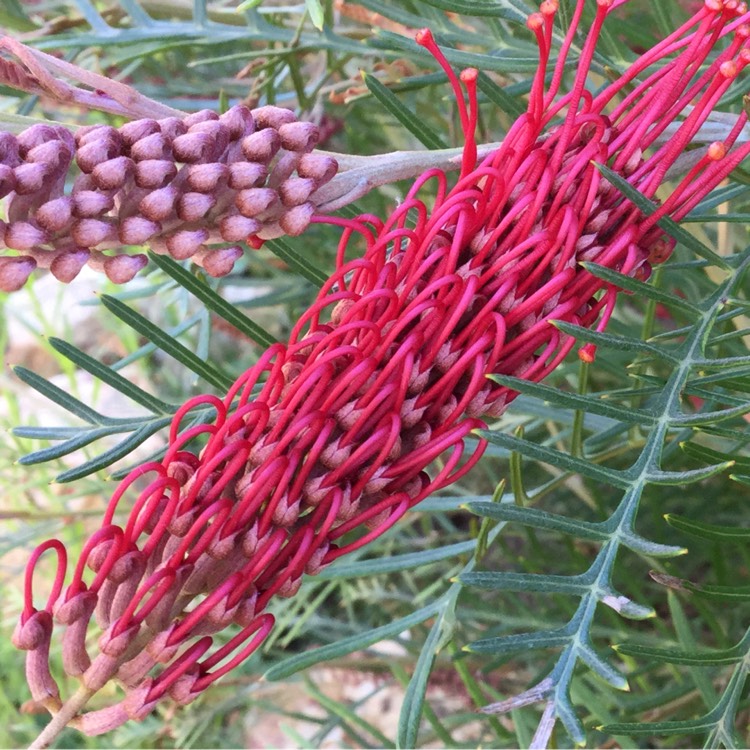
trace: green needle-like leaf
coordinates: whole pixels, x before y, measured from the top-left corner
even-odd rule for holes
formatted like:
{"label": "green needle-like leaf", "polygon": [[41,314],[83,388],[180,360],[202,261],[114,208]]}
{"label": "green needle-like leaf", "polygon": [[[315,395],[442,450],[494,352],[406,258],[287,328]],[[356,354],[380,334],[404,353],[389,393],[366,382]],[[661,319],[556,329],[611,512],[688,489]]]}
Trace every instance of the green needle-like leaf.
{"label": "green needle-like leaf", "polygon": [[172,417],[164,417],[144,424],[136,430],[127,438],[108,450],[78,467],[63,472],[56,477],[54,481],[62,483],[71,482],[108,467],[115,462],[127,456],[149,437],[170,423]]}
{"label": "green needle-like leaf", "polygon": [[103,424],[107,421],[105,417],[51,382],[22,366],[16,366],[13,371],[25,383],[70,413],[91,424]]}
{"label": "green needle-like leaf", "polygon": [[521,507],[508,503],[471,502],[466,504],[467,509],[478,515],[502,521],[518,523],[535,528],[553,531],[574,536],[578,538],[601,542],[608,540],[611,535],[604,524],[586,522],[551,513],[531,507]]}
{"label": "green needle-like leaf", "polygon": [[405,630],[418,624],[435,615],[440,610],[440,603],[436,602],[426,606],[403,618],[398,619],[386,625],[343,639],[331,644],[306,651],[283,660],[266,671],[264,678],[270,681],[285,679],[300,670],[321,662],[341,657],[351,653],[365,648],[385,639],[395,637]]}
{"label": "green needle-like leaf", "polygon": [[170,258],[166,256],[150,253],[151,260],[185,289],[206,305],[206,307],[216,313],[242,333],[266,348],[277,342],[275,338],[263,328],[247,317],[235,306],[227,302],[207,285]]}
{"label": "green needle-like leaf", "polygon": [[465,585],[485,589],[495,590],[550,593],[583,596],[589,591],[591,584],[591,577],[589,573],[576,576],[568,576],[514,573],[474,572],[461,575],[459,580]]}
{"label": "green needle-like leaf", "polygon": [[630,424],[651,424],[654,420],[654,416],[644,410],[627,408],[591,395],[584,395],[566,392],[543,384],[528,381],[510,376],[498,375],[489,375],[489,379],[525,394],[539,398],[558,407],[565,408],[579,409]]}
{"label": "green needle-like leaf", "polygon": [[555,630],[539,631],[514,635],[482,639],[471,643],[465,647],[466,651],[474,653],[482,653],[498,655],[506,655],[539,649],[556,648],[567,646],[570,642],[572,637],[572,629],[566,626]]}
{"label": "green needle-like leaf", "polygon": [[613,486],[624,488],[628,486],[630,482],[626,475],[621,471],[598,465],[584,459],[516,437],[493,431],[479,429],[478,434],[492,444],[500,446],[510,451],[518,450],[521,454],[558,467],[568,471],[576,472],[595,480],[604,482]]}
{"label": "green needle-like leaf", "polygon": [[[729,267],[727,261],[706,246],[671,219],[664,217],[657,222],[658,226],[673,238],[687,247],[701,257],[715,265],[725,269]],[[595,165],[607,179],[614,186],[639,209],[647,216],[651,216],[659,207],[644,196],[617,173],[602,164]]]}
{"label": "green needle-like leaf", "polygon": [[368,89],[384,108],[389,112],[426,147],[430,149],[446,149],[450,146],[436,133],[417,116],[395,95],[374,76],[363,73],[363,79]]}
{"label": "green needle-like leaf", "polygon": [[76,347],[60,339],[53,337],[48,340],[53,348],[74,363],[132,400],[157,414],[164,414],[174,411],[174,407],[169,405],[141,389],[129,380],[107,366],[102,364]]}
{"label": "green needle-like leaf", "polygon": [[316,576],[316,580],[330,580],[374,575],[412,569],[430,564],[459,555],[472,553],[477,543],[473,540],[407,554],[397,555],[391,557],[370,559],[353,562],[343,560],[323,570]]}
{"label": "green needle-like leaf", "polygon": [[202,360],[189,349],[138,313],[113,297],[104,294],[101,299],[105,307],[127,324],[161,348],[161,349],[208,382],[223,391],[228,390],[232,383],[231,379],[219,371],[216,367]]}
{"label": "green needle-like leaf", "polygon": [[285,262],[294,271],[311,282],[318,287],[322,287],[328,279],[327,275],[319,269],[316,268],[290,245],[288,241],[282,238],[278,238],[273,240],[268,240],[263,245]]}
{"label": "green needle-like leaf", "polygon": [[696,307],[686,300],[673,294],[666,292],[651,284],[646,283],[632,277],[594,263],[582,262],[582,266],[595,276],[609,282],[622,289],[632,292],[640,297],[647,298],[679,310],[691,315],[696,315],[700,312]]}

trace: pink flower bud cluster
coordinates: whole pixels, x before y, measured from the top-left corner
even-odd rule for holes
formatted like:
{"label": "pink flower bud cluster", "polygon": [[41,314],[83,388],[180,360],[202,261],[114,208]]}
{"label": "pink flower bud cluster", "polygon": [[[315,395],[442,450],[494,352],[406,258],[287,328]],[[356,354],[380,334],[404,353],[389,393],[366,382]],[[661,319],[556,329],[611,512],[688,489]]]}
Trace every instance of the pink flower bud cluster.
{"label": "pink flower bud cluster", "polygon": [[[556,1],[546,0],[528,22],[539,42],[541,61],[526,113],[517,120],[500,148],[476,165],[476,70],[461,73],[470,104],[464,105],[461,85],[427,30],[416,38],[440,60],[456,92],[466,143],[461,177],[451,189],[443,171],[426,171],[389,218],[324,219],[343,227],[336,270],[285,343],[271,346],[222,399],[207,395],[189,400],[175,416],[165,458],[135,470],[116,490],[99,529],[86,542],[70,583],[65,587],[65,549],[56,539],[39,547],[28,568],[26,606],[14,642],[28,651],[28,679],[35,700],[57,711],[60,695],[47,663],[54,621],[63,626],[63,667],[92,693],[114,677],[125,687],[121,703],[77,717],[77,726],[91,734],[146,715],[165,694],[185,704],[256,650],[272,626],[271,600],[296,593],[302,578],[378,537],[425,497],[464,476],[478,462],[486,443],[473,432],[486,425],[482,417],[499,415],[516,394],[486,378],[496,372],[536,381],[552,371],[575,344],[551,323],[558,321],[603,328],[619,291],[586,271],[580,261],[591,261],[630,275],[647,277],[651,263],[666,260],[672,247],[655,223],[663,216],[682,217],[750,153],[750,145],[735,143],[748,118],[742,113],[728,139],[705,150],[654,215],[647,218],[602,177],[595,164],[608,164],[649,198],[749,58],[746,8],[733,0],[708,0],[691,21],[637,60],[620,79],[593,96],[584,85],[605,16],[625,0],[600,0],[568,94],[557,95],[585,2],[578,2],[547,90],[544,86]],[[47,548],[58,552],[58,576],[46,606],[38,611],[32,601],[34,563]],[[192,409],[213,406],[216,419],[181,432],[181,425]],[[138,483],[148,482],[128,506],[125,525],[115,524],[115,512]],[[211,635],[234,623],[237,634],[215,651]],[[436,195],[430,207],[418,195],[425,183],[433,181]],[[708,58],[723,37],[727,41],[713,61]],[[356,241],[364,243],[364,255],[350,247]],[[592,359],[592,347],[583,347],[581,357]]]}
{"label": "pink flower bud cluster", "polygon": [[[267,106],[252,110],[239,104],[221,115],[207,109],[182,118],[144,119],[129,122],[119,128],[101,125],[82,128],[73,133],[61,126],[36,124],[17,136],[0,132],[0,198],[6,197],[7,218],[0,225],[0,246],[19,253],[0,256],[0,289],[10,292],[21,287],[35,268],[47,268],[59,281],[70,282],[87,263],[116,283],[128,282],[147,263],[146,255],[124,251],[123,247],[144,245],[179,260],[191,259],[213,276],[227,275],[243,251],[235,242],[257,242],[285,234],[298,235],[306,228],[315,210],[314,192],[334,176],[338,167],[334,158],[312,152],[319,138],[317,126],[297,119],[290,110]],[[71,178],[74,161],[79,173]]]}

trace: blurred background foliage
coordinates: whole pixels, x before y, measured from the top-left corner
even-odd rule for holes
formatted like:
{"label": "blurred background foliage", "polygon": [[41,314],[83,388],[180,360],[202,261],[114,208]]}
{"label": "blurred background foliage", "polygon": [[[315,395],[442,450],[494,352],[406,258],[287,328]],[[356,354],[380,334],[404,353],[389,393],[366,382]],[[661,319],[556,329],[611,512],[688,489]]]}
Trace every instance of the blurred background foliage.
{"label": "blurred background foliage", "polygon": [[[600,346],[595,364],[584,367],[574,355],[541,386],[518,385],[524,393],[487,432],[492,445],[474,473],[420,507],[381,540],[308,580],[296,597],[275,603],[278,626],[261,651],[185,710],[164,704],[141,724],[131,723],[100,739],[65,732],[58,747],[514,747],[547,740],[553,746],[642,747],[747,746],[750,597],[750,428],[750,310],[747,235],[750,175],[740,169],[681,224],[664,227],[679,241],[676,254],[646,285],[619,278],[628,287],[606,336],[573,331]],[[117,288],[88,271],[68,288],[41,278],[21,293],[0,296],[1,343],[7,368],[1,373],[0,502],[0,747],[28,744],[45,723],[45,716],[24,711],[23,657],[9,643],[21,606],[22,568],[34,544],[56,535],[74,552],[106,504],[115,476],[160,450],[174,406],[197,392],[219,392],[261,352],[248,318],[282,339],[333,265],[337,231],[316,225],[303,236],[249,252],[221,282],[160,257],[129,287]],[[482,71],[480,141],[498,141],[524,104],[538,56],[524,22],[532,7],[522,0],[313,0],[285,5],[282,0],[119,0],[3,0],[0,23],[14,38],[129,83],[155,99],[185,110],[276,102],[320,123],[326,149],[355,155],[462,145],[456,107],[444,75],[413,39],[414,30],[429,25],[456,68],[473,65]],[[606,29],[595,65],[603,78],[684,21],[692,3],[632,1]],[[0,125],[14,130],[19,116],[75,124],[120,121],[102,113],[77,111],[0,86]],[[384,215],[405,190],[398,182],[362,198],[356,209]],[[750,82],[746,76],[720,106],[735,112]],[[562,25],[570,17],[571,1],[561,3]]]}

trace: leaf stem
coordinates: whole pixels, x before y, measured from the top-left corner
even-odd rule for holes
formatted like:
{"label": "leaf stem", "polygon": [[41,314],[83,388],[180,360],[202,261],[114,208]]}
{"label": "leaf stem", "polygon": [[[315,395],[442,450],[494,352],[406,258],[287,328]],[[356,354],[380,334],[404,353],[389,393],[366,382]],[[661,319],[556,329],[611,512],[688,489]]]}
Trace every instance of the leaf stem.
{"label": "leaf stem", "polygon": [[71,720],[75,718],[93,695],[95,692],[82,685],[71,698],[69,698],[58,712],[54,715],[49,723],[45,728],[31,744],[28,750],[36,750],[49,747],[52,742],[58,737],[67,726]]}

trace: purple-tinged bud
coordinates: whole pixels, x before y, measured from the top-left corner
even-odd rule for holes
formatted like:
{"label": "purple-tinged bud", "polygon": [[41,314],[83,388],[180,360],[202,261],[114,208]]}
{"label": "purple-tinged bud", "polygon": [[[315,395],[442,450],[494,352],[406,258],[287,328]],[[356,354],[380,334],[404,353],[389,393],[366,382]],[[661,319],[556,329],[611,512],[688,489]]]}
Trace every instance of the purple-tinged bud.
{"label": "purple-tinged bud", "polygon": [[173,186],[169,185],[168,186],[155,190],[143,198],[139,204],[139,211],[147,218],[153,221],[162,221],[168,218],[173,214],[175,201],[177,200],[178,192]]}
{"label": "purple-tinged bud", "polygon": [[76,155],[76,162],[81,170],[86,174],[90,173],[97,165],[115,158],[121,155],[121,147],[118,142],[110,138],[94,139],[77,150]]}
{"label": "purple-tinged bud", "polygon": [[56,169],[63,165],[66,170],[69,165],[72,156],[72,152],[68,145],[62,141],[57,140],[46,142],[30,149],[26,155],[26,162],[33,163],[47,164]]}
{"label": "purple-tinged bud", "polygon": [[268,128],[256,132],[244,138],[241,143],[242,153],[248,161],[254,161],[264,163],[268,163],[273,158],[280,148],[280,139],[278,131]]}
{"label": "purple-tinged bud", "polygon": [[67,626],[63,637],[62,648],[63,666],[67,675],[76,676],[83,674],[89,668],[91,661],[86,649],[86,635],[89,622],[97,602],[97,593],[90,591],[82,591],[56,609],[55,618],[59,622]]}
{"label": "purple-tinged bud", "polygon": [[282,147],[290,151],[303,152],[308,152],[312,150],[318,142],[320,138],[319,130],[313,123],[302,121],[296,121],[281,126],[278,130]]}
{"label": "purple-tinged bud", "polygon": [[[98,573],[107,561],[115,542],[111,539],[102,539],[94,546],[89,555],[87,561],[87,566],[93,571]],[[108,576],[108,581],[112,576],[112,572],[115,568],[114,565]]]}
{"label": "purple-tinged bud", "polygon": [[242,190],[262,185],[265,181],[268,175],[268,170],[266,165],[262,163],[250,162],[236,162],[229,165],[229,179],[228,184],[230,188],[237,190]]}
{"label": "purple-tinged bud", "polygon": [[161,132],[159,124],[156,120],[145,118],[126,123],[118,129],[124,143],[128,146],[132,146],[134,143],[155,133]]}
{"label": "purple-tinged bud", "polygon": [[[100,653],[95,658],[82,677],[81,681],[90,691],[98,691],[113,677],[117,670],[119,662],[117,657],[104,653]],[[120,637],[125,637],[125,633]]]}
{"label": "purple-tinged bud", "polygon": [[108,576],[108,582],[115,584],[115,591],[108,614],[109,619],[117,619],[122,615],[136,593],[147,566],[147,560],[140,550],[134,549],[118,558]]}
{"label": "purple-tinged bud", "polygon": [[63,196],[42,204],[37,210],[35,214],[35,218],[38,224],[45,230],[52,233],[58,232],[67,228],[70,224],[72,220],[73,200],[70,196]]}
{"label": "purple-tinged bud", "polygon": [[164,187],[173,180],[177,173],[177,168],[173,161],[169,160],[146,160],[136,163],[135,168],[134,181],[138,187],[146,189],[158,189]]}
{"label": "purple-tinged bud", "polygon": [[53,626],[52,617],[49,612],[43,610],[34,612],[24,621],[19,621],[11,638],[12,643],[17,649],[27,651],[39,648],[48,640],[51,634]]}
{"label": "purple-tinged bud", "polygon": [[659,237],[649,248],[649,252],[648,261],[651,263],[662,263],[669,259],[676,245],[676,241],[670,237]]}
{"label": "purple-tinged bud", "polygon": [[187,127],[183,119],[176,117],[169,117],[158,120],[158,123],[162,134],[171,141],[175,138],[186,133],[187,131]]}
{"label": "purple-tinged bud", "polygon": [[259,130],[269,128],[277,130],[282,126],[289,123],[296,122],[296,118],[293,111],[285,108],[281,108],[271,105],[267,105],[252,110],[251,113]]}
{"label": "purple-tinged bud", "polygon": [[235,199],[235,205],[242,215],[248,217],[254,217],[268,210],[278,202],[278,195],[275,191],[268,188],[251,188],[239,192]]}
{"label": "purple-tinged bud", "polygon": [[188,167],[187,174],[187,184],[193,190],[202,193],[206,193],[213,192],[230,171],[230,167],[223,163],[215,163],[194,164]]}
{"label": "purple-tinged bud", "polygon": [[278,238],[283,236],[285,232],[278,221],[270,221],[266,220],[261,228],[252,239],[255,241],[260,240],[264,241]]}
{"label": "purple-tinged bud", "polygon": [[278,589],[276,594],[281,598],[289,598],[294,596],[300,589],[302,582],[302,577],[300,574],[295,580],[289,579],[285,580],[282,585]]}
{"label": "purple-tinged bud", "polygon": [[98,164],[91,172],[91,176],[97,187],[103,190],[115,190],[122,187],[133,171],[133,161],[129,158],[125,156],[121,156]]}
{"label": "purple-tinged bud", "polygon": [[120,133],[116,128],[106,125],[95,125],[83,127],[77,130],[74,136],[75,142],[79,148],[97,140],[106,139],[121,143],[123,138]]}
{"label": "purple-tinged bud", "polygon": [[177,161],[189,164],[205,161],[214,157],[216,149],[216,142],[215,138],[212,134],[205,132],[190,132],[174,139],[172,146],[174,156]]}
{"label": "purple-tinged bud", "polygon": [[74,223],[71,231],[71,235],[76,245],[86,248],[92,248],[104,242],[117,239],[117,227],[112,223],[92,218],[83,218]]}
{"label": "purple-tinged bud", "polygon": [[239,242],[246,241],[248,236],[257,233],[261,227],[261,223],[254,219],[235,214],[223,217],[219,224],[219,230],[222,238],[228,242]]}
{"label": "purple-tinged bud", "polygon": [[16,182],[14,171],[11,167],[5,164],[0,164],[0,198],[4,197],[14,190],[15,190]]}
{"label": "purple-tinged bud", "polygon": [[16,291],[22,288],[37,265],[36,260],[29,256],[18,256],[16,257],[6,257],[0,258],[0,290],[7,292],[11,292]]}
{"label": "purple-tinged bud", "polygon": [[122,702],[105,708],[87,711],[75,718],[75,727],[88,736],[97,736],[111,731],[122,725],[130,718],[123,706]]}
{"label": "purple-tinged bud", "polygon": [[210,276],[217,278],[227,275],[232,271],[235,263],[243,254],[242,248],[238,246],[210,250],[201,260],[201,265]]}
{"label": "purple-tinged bud", "polygon": [[233,622],[243,627],[248,627],[256,615],[257,592],[253,586],[249,593],[245,594],[237,608],[234,615]]}
{"label": "purple-tinged bud", "polygon": [[188,222],[193,222],[201,219],[213,208],[216,203],[216,198],[212,195],[206,193],[192,192],[186,192],[179,197],[176,208],[178,217],[183,221]]}
{"label": "purple-tinged bud", "polygon": [[140,245],[145,243],[159,233],[162,228],[160,223],[135,215],[127,218],[122,221],[119,226],[118,235],[121,242],[126,245]]}
{"label": "purple-tinged bud", "polygon": [[215,111],[208,109],[204,109],[187,115],[183,120],[185,126],[189,129],[200,123],[219,120],[219,115]]}
{"label": "purple-tinged bud", "polygon": [[99,191],[86,191],[74,192],[72,196],[73,202],[73,211],[76,216],[82,218],[95,218],[111,210],[114,205],[114,200],[108,193]]}
{"label": "purple-tinged bud", "polygon": [[325,543],[323,546],[316,550],[305,565],[305,572],[309,575],[317,575],[325,566],[323,561],[330,547],[329,543]]}
{"label": "purple-tinged bud", "polygon": [[[117,679],[121,682],[126,689],[131,688],[141,683],[143,680],[153,668],[157,662],[151,655],[147,649],[139,653],[132,659],[120,666],[117,673]],[[151,640],[146,648],[149,649],[153,643]]]}
{"label": "purple-tinged bud", "polygon": [[303,232],[309,224],[315,212],[315,206],[309,202],[294,207],[285,212],[279,219],[279,223],[284,232],[290,236],[297,236]]}
{"label": "purple-tinged bud", "polygon": [[37,146],[50,141],[60,140],[59,128],[42,123],[33,125],[19,134],[16,138],[20,155],[24,158],[29,151]]}
{"label": "purple-tinged bud", "polygon": [[116,284],[123,284],[129,282],[141,270],[147,265],[148,259],[146,255],[142,254],[135,254],[133,255],[123,254],[112,257],[108,257],[103,264],[105,274],[110,281]]}
{"label": "purple-tinged bud", "polygon": [[[600,239],[598,233],[593,233],[580,236],[575,245],[576,254],[582,253],[594,244]],[[571,261],[574,262],[575,258],[571,258]]]}
{"label": "purple-tinged bud", "polygon": [[611,210],[597,211],[590,220],[586,224],[583,231],[587,233],[597,233],[607,225],[611,214]]}
{"label": "purple-tinged bud", "polygon": [[255,128],[255,121],[249,108],[244,105],[235,105],[228,110],[219,117],[219,121],[228,128],[232,140],[235,140],[245,135],[251,134]]}
{"label": "purple-tinged bud", "polygon": [[177,260],[185,260],[195,254],[209,238],[209,232],[205,229],[200,229],[196,230],[181,230],[173,234],[166,239],[167,248],[170,254]]}
{"label": "purple-tinged bud", "polygon": [[133,720],[141,721],[152,712],[158,700],[150,698],[151,690],[153,682],[152,678],[148,678],[136,688],[129,691],[121,704],[127,717]]}
{"label": "purple-tinged bud", "polygon": [[192,465],[184,461],[175,460],[169,467],[167,471],[168,475],[176,480],[180,487],[184,486],[189,479],[194,475],[195,469]]}
{"label": "purple-tinged bud", "polygon": [[7,247],[17,250],[28,250],[34,247],[45,243],[49,241],[49,237],[47,233],[37,226],[31,223],[22,221],[14,221],[7,225],[5,236],[5,243]]}
{"label": "purple-tinged bud", "polygon": [[305,153],[301,157],[298,163],[297,170],[299,176],[314,179],[319,187],[331,180],[338,170],[338,162],[332,157],[319,154],[309,153]]}
{"label": "purple-tinged bud", "polygon": [[270,173],[267,182],[267,187],[275,190],[295,172],[300,158],[300,154],[293,151],[282,151],[276,160]]}
{"label": "purple-tinged bud", "polygon": [[200,133],[204,133],[210,136],[214,142],[214,152],[213,157],[218,158],[223,154],[230,142],[230,133],[228,128],[219,121],[208,121],[197,123],[189,128],[188,134]]}
{"label": "purple-tinged bud", "polygon": [[72,192],[76,192],[80,190],[96,190],[97,187],[91,174],[85,174],[81,173],[76,176],[73,183]]}
{"label": "purple-tinged bud", "polygon": [[641,149],[636,148],[623,167],[622,171],[625,176],[630,176],[641,165],[643,154]]}
{"label": "purple-tinged bud", "polygon": [[55,278],[64,283],[70,283],[78,274],[89,259],[91,254],[89,250],[84,248],[78,248],[71,251],[64,252],[57,256],[52,262],[49,269]]}
{"label": "purple-tinged bud", "polygon": [[293,177],[284,181],[280,186],[278,191],[281,199],[284,205],[290,207],[297,206],[307,201],[312,192],[317,188],[316,182],[312,178]]}
{"label": "purple-tinged bud", "polygon": [[53,712],[59,710],[60,705],[58,685],[49,671],[49,649],[53,627],[52,616],[45,610],[33,612],[24,622],[19,622],[11,640],[17,648],[27,651],[26,664],[26,677],[33,700],[46,707]]}
{"label": "purple-tinged bud", "polygon": [[0,164],[12,167],[17,166],[21,161],[19,153],[19,144],[15,136],[8,132],[4,131],[0,133]]}
{"label": "purple-tinged bud", "polygon": [[16,193],[20,195],[29,195],[41,191],[45,184],[48,183],[52,170],[50,165],[43,163],[25,163],[15,168],[14,173],[16,183],[15,188]]}
{"label": "purple-tinged bud", "polygon": [[130,151],[130,155],[136,162],[144,160],[155,160],[168,159],[171,154],[170,144],[166,138],[161,132],[157,132],[143,138],[132,144]]}
{"label": "purple-tinged bud", "polygon": [[160,598],[158,603],[145,618],[146,624],[155,632],[161,632],[169,626],[173,608],[178,597],[181,593],[185,583],[189,578],[195,567],[191,564],[182,564],[176,571],[174,584],[165,591]]}

